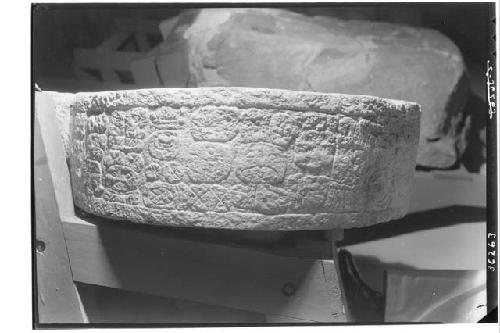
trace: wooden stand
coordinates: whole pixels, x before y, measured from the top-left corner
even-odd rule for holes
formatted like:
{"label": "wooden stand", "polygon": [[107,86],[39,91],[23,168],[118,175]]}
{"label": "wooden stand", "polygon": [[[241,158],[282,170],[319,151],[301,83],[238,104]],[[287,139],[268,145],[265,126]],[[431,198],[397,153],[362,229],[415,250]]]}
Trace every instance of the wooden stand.
{"label": "wooden stand", "polygon": [[157,44],[161,39],[159,28],[160,21],[150,20],[116,19],[114,23],[115,27],[115,31],[109,38],[104,41],[95,49],[87,48],[76,48],[73,55],[74,71],[79,80],[94,82],[96,86],[101,85],[115,87],[115,89],[135,89],[140,87],[136,85],[137,81],[137,75],[143,74],[130,67],[133,61],[141,58]]}
{"label": "wooden stand", "polygon": [[263,314],[267,322],[345,322],[347,318],[344,309],[341,286],[337,272],[335,240],[342,236],[340,232],[261,232],[189,229],[147,226],[86,216],[76,213],[73,204],[66,158],[53,109],[55,104],[47,94],[37,92],[35,98],[35,156],[36,240],[40,247],[37,252],[38,323],[81,323],[86,321],[73,281],[115,288],[250,311]]}

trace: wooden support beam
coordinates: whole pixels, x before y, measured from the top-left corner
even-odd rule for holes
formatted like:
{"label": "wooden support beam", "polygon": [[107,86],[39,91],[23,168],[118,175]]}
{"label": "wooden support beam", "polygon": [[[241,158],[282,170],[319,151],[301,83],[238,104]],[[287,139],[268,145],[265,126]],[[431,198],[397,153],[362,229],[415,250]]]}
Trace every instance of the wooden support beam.
{"label": "wooden support beam", "polygon": [[131,62],[143,56],[145,54],[141,52],[114,51],[80,48],[75,48],[73,53],[74,57],[74,64],[79,68],[84,68],[104,70],[130,70],[129,66]]}
{"label": "wooden support beam", "polygon": [[130,66],[134,79],[138,85],[145,88],[148,87],[187,87],[189,78],[188,59],[187,49],[183,46],[183,41],[179,41],[174,43],[161,43],[150,51],[147,55],[131,62]]}
{"label": "wooden support beam", "polygon": [[168,54],[158,56],[156,61],[159,74],[160,74],[164,87],[188,87],[189,71],[188,56],[185,49],[180,49]]}
{"label": "wooden support beam", "polygon": [[123,18],[118,18],[114,20],[114,24],[117,29],[121,31],[127,32],[147,34],[160,34],[159,26],[162,20],[145,19]]}
{"label": "wooden support beam", "polygon": [[149,55],[131,62],[130,66],[133,78],[136,84],[142,88],[158,88],[163,87],[163,85],[157,71],[156,60],[154,56],[149,56]]}
{"label": "wooden support beam", "polygon": [[76,218],[64,221],[64,227],[75,281],[194,301],[261,313],[267,316],[279,316],[296,320],[316,322],[345,322],[341,293],[334,261],[330,259],[317,260],[280,256],[253,249],[234,247],[184,239],[171,236],[166,228],[146,228],[125,222],[92,220],[92,224]]}
{"label": "wooden support beam", "polygon": [[138,33],[134,33],[134,37],[137,43],[140,52],[146,52],[150,50],[151,48],[151,46],[149,44],[149,42],[145,34]]}
{"label": "wooden support beam", "polygon": [[67,170],[60,169],[61,164],[65,164],[65,157],[57,123],[54,112],[54,104],[50,96],[36,92],[35,98],[34,166],[35,208],[35,235],[37,295],[38,300],[37,304],[36,319],[36,324],[69,323],[86,323],[86,317],[72,278],[70,263],[61,222],[61,215],[71,214],[72,207],[64,203],[64,196],[68,195],[60,185],[68,181]]}
{"label": "wooden support beam", "polygon": [[94,76],[90,73],[83,69],[75,65],[73,65],[72,68],[73,73],[77,80],[81,80],[97,82],[101,82]]}
{"label": "wooden support beam", "polygon": [[175,17],[164,20],[159,23],[158,27],[163,39],[163,40],[167,40],[169,37],[174,28],[178,22],[179,18],[179,16],[175,16]]}
{"label": "wooden support beam", "polygon": [[110,37],[101,43],[96,49],[106,51],[104,50],[110,51],[114,51],[122,45],[126,40],[132,36],[133,35],[129,32],[125,31],[120,31],[113,33]]}

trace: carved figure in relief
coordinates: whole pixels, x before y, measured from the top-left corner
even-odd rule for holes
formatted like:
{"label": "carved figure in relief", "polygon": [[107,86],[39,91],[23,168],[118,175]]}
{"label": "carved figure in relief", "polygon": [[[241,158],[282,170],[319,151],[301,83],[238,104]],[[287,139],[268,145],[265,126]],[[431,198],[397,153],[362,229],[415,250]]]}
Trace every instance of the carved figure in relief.
{"label": "carved figure in relief", "polygon": [[86,115],[81,113],[77,114],[75,114],[72,118],[73,131],[72,132],[73,140],[79,141],[83,141],[85,138],[85,133]]}
{"label": "carved figure in relief", "polygon": [[126,153],[122,151],[118,150],[108,150],[107,154],[103,158],[103,163],[105,167],[109,167],[115,165],[124,165],[132,168],[136,172],[141,172],[145,165],[143,156],[141,154],[133,152]]}
{"label": "carved figure in relief", "polygon": [[179,150],[179,144],[176,132],[164,130],[165,131],[159,131],[152,134],[148,141],[146,149],[148,154],[155,159],[160,160],[171,160],[175,158],[178,154]]}
{"label": "carved figure in relief", "polygon": [[297,166],[305,171],[315,174],[328,174],[331,168],[334,157],[320,151],[313,151],[308,153],[296,153],[294,157],[294,162]]}
{"label": "carved figure in relief", "polygon": [[355,149],[351,148],[340,148],[334,157],[333,166],[331,170],[331,177],[336,180],[337,183],[348,186],[359,186],[363,175],[366,171],[372,152],[364,150]]}
{"label": "carved figure in relief", "polygon": [[178,188],[174,185],[166,184],[162,182],[155,182],[151,183],[147,183],[142,186],[141,189],[142,196],[145,206],[153,208],[162,209],[176,209],[178,200]]}
{"label": "carved figure in relief", "polygon": [[336,135],[328,131],[308,130],[302,132],[297,138],[295,142],[295,150],[298,152],[310,152],[316,150],[320,150],[326,153],[331,155],[335,154],[336,140]]}
{"label": "carved figure in relief", "polygon": [[181,182],[184,178],[184,174],[185,170],[179,163],[175,162],[165,162],[160,164],[156,163],[152,163],[147,166],[144,170],[144,175],[147,182],[153,182],[158,180],[165,181],[169,183],[173,184]]}
{"label": "carved figure in relief", "polygon": [[101,115],[96,115],[88,117],[86,125],[87,131],[87,133],[90,133],[105,134],[106,129],[108,125],[108,117],[104,114],[99,114]]}
{"label": "carved figure in relief", "polygon": [[281,214],[286,212],[290,204],[290,193],[285,189],[266,184],[258,184],[253,188],[249,188],[241,185],[237,185],[232,188],[233,194],[232,198],[235,207],[253,211],[268,215]]}
{"label": "carved figure in relief", "polygon": [[139,184],[139,178],[136,172],[129,167],[124,165],[111,165],[106,171],[104,181],[104,186],[115,191],[120,193],[124,193],[132,191],[138,188]]}
{"label": "carved figure in relief", "polygon": [[300,123],[301,127],[301,130],[324,130],[326,125],[326,116],[327,115],[308,112],[299,116]]}
{"label": "carved figure in relief", "polygon": [[344,186],[334,183],[330,183],[328,186],[326,198],[324,206],[329,211],[355,211],[359,212],[363,211],[365,207],[365,203],[362,199],[364,196],[364,190],[361,188],[352,188]]}
{"label": "carved figure in relief", "polygon": [[158,180],[160,176],[160,168],[159,164],[155,163],[150,163],[152,164],[147,165],[144,170],[145,180],[148,182],[153,182]]}
{"label": "carved figure in relief", "polygon": [[239,156],[236,160],[236,175],[242,182],[247,183],[257,184],[261,183],[266,184],[278,184],[283,180],[286,169],[287,155],[275,146],[267,143],[258,143],[243,147],[239,153]]}
{"label": "carved figure in relief", "polygon": [[225,107],[205,106],[195,111],[191,116],[191,134],[194,140],[199,141],[222,142],[226,142],[231,140],[238,134],[238,118],[234,108],[230,107]]}
{"label": "carved figure in relief", "polygon": [[240,119],[241,128],[240,132],[240,136],[239,140],[243,143],[258,142],[265,142],[269,140],[269,135],[268,131],[271,118],[271,113],[256,109],[248,109],[241,112]]}
{"label": "carved figure in relief", "polygon": [[[371,162],[372,164],[369,166],[367,174],[364,181],[364,191],[366,198],[366,202],[367,208],[373,210],[382,209],[388,205],[392,198],[393,177],[389,172],[391,163],[393,163],[391,158],[387,157],[387,166],[383,168],[383,163],[381,163],[383,156],[377,154]],[[379,163],[374,163],[376,159]]]}
{"label": "carved figure in relief", "polygon": [[166,162],[168,163],[163,163],[160,172],[164,180],[169,183],[178,183],[184,180],[184,176],[186,171],[184,166],[183,166],[177,162]]}
{"label": "carved figure in relief", "polygon": [[138,191],[134,191],[124,194],[126,193],[118,193],[104,189],[103,193],[102,194],[102,199],[106,201],[124,203],[122,204],[133,205],[138,205],[141,203],[140,200],[140,195]]}
{"label": "carved figure in relief", "polygon": [[[336,149],[336,143],[334,134],[327,131],[320,131],[316,129],[310,129],[302,132],[297,138],[295,142],[295,150],[294,163],[305,172],[316,174],[323,174],[327,175],[330,172]],[[319,127],[323,127],[326,121],[326,118],[313,118],[313,120],[318,120],[319,123],[311,121],[304,126],[317,128]]]}
{"label": "carved figure in relief", "polygon": [[88,181],[85,183],[86,189],[88,195],[96,197],[100,197],[104,191],[104,187],[102,185],[102,175],[100,174],[91,174],[87,177],[89,177]]}
{"label": "carved figure in relief", "polygon": [[87,171],[92,174],[101,174],[101,165],[99,162],[92,160],[88,160],[86,164],[87,168]]}
{"label": "carved figure in relief", "polygon": [[181,128],[184,124],[183,120],[181,119],[179,114],[179,110],[169,107],[164,106],[154,110],[151,110],[148,114],[149,119],[152,129],[152,131],[157,130],[177,130]]}
{"label": "carved figure in relief", "polygon": [[269,138],[270,142],[281,147],[285,148],[289,146],[292,140],[296,137],[298,129],[298,122],[296,117],[289,115],[285,113],[274,113],[270,119],[269,128]]}
{"label": "carved figure in relief", "polygon": [[98,147],[90,145],[87,145],[87,153],[86,155],[88,159],[96,161],[101,161],[104,153],[102,149]]}
{"label": "carved figure in relief", "polygon": [[108,138],[108,146],[112,149],[128,149],[139,148],[147,136],[149,123],[146,115],[149,109],[143,108],[136,108],[126,111],[115,111],[108,119],[110,123],[108,126],[106,133]]}
{"label": "carved figure in relief", "polygon": [[233,153],[231,149],[222,144],[210,143],[198,143],[191,146],[187,151],[187,159],[186,163],[188,170],[187,172],[190,180],[194,183],[217,183],[227,178],[231,170],[231,166],[233,158]]}
{"label": "carved figure in relief", "polygon": [[286,187],[294,191],[294,197],[292,205],[292,209],[300,211],[317,211],[323,209],[328,187],[331,181],[328,177],[322,176],[316,176],[304,175],[299,173],[289,176],[285,181]]}
{"label": "carved figure in relief", "polygon": [[96,147],[102,149],[106,149],[106,136],[103,134],[91,133],[87,135],[87,139],[86,143],[87,147]]}
{"label": "carved figure in relief", "polygon": [[195,184],[191,185],[185,185],[179,188],[183,188],[180,192],[182,200],[185,204],[185,209],[201,212],[216,212],[221,213],[230,211],[231,205],[231,199],[230,194],[227,189],[222,186],[218,185]]}

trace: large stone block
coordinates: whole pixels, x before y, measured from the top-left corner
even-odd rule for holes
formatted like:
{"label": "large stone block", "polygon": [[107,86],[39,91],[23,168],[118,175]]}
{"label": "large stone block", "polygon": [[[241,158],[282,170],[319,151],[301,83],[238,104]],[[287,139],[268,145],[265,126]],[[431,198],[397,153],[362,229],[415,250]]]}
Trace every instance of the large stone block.
{"label": "large stone block", "polygon": [[113,219],[126,219],[136,222],[180,226],[239,229],[274,229],[278,230],[346,228],[363,226],[400,217],[407,212],[418,144],[420,111],[418,104],[367,96],[355,96],[267,89],[237,88],[195,88],[191,89],[163,89],[76,94],[71,110],[70,167],[75,204],[89,213]]}
{"label": "large stone block", "polygon": [[274,88],[323,92],[369,95],[418,102],[422,107],[420,142],[417,160],[419,165],[434,168],[447,168],[453,166],[457,160],[456,144],[463,124],[462,109],[466,98],[467,80],[461,53],[451,40],[434,30],[387,23],[306,16],[284,10],[255,8],[251,9],[204,9],[198,13],[188,12],[166,42],[175,41],[175,47],[188,49],[189,87],[218,86],[234,86]]}

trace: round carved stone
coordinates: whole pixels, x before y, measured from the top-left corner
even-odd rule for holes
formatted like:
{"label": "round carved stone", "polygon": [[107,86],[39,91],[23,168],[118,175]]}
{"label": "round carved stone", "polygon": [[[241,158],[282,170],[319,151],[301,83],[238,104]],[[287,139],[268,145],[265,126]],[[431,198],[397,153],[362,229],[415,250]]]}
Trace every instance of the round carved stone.
{"label": "round carved stone", "polygon": [[420,106],[414,103],[373,97],[266,89],[238,88],[195,88],[191,89],[162,89],[76,94],[71,106],[69,152],[71,177],[75,204],[89,213],[113,219],[173,226],[264,230],[326,229],[359,227],[402,217],[408,209],[419,136]]}

